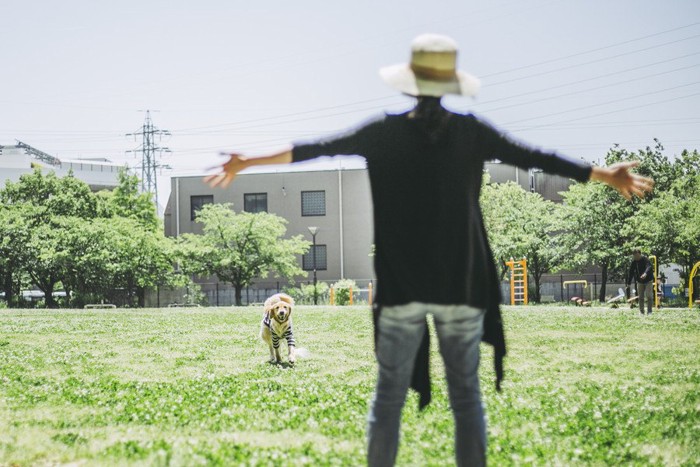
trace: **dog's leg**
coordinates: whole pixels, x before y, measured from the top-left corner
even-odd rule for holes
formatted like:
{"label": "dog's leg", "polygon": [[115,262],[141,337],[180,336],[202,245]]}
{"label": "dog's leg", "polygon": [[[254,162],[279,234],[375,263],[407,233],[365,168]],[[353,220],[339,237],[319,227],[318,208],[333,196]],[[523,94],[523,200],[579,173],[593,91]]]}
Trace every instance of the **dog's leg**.
{"label": "dog's leg", "polygon": [[296,359],[295,356],[295,341],[292,329],[292,325],[290,321],[289,326],[284,334],[288,347],[288,360],[290,364],[294,364]]}
{"label": "dog's leg", "polygon": [[264,342],[268,344],[270,355],[269,362],[274,363],[277,361],[274,350],[271,335],[269,328],[263,323],[261,327],[260,337]]}
{"label": "dog's leg", "polygon": [[269,347],[270,353],[270,357],[269,362],[272,363],[277,363],[279,362],[279,358],[277,350],[273,347],[271,343],[270,343]]}
{"label": "dog's leg", "polygon": [[290,364],[294,364],[296,359],[295,356],[295,346],[293,345],[289,345],[288,343],[288,361]]}
{"label": "dog's leg", "polygon": [[273,333],[271,333],[272,346],[274,350],[274,358],[277,363],[281,363],[282,361],[281,354],[280,356],[279,350],[280,340],[278,336]]}

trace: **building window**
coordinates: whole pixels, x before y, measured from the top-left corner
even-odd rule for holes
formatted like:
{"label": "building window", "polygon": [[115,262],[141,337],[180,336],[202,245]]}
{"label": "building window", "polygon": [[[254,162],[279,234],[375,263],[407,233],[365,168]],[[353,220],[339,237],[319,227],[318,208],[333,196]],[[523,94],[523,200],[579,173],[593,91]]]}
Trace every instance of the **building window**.
{"label": "building window", "polygon": [[268,212],[267,197],[267,193],[245,193],[244,196],[244,211],[251,213]]}
{"label": "building window", "polygon": [[191,220],[194,221],[196,217],[196,213],[204,206],[207,204],[213,204],[214,200],[213,199],[213,195],[198,195],[194,196],[190,196]]}
{"label": "building window", "polygon": [[[315,250],[316,270],[327,270],[327,254],[326,245],[316,245]],[[314,246],[311,246],[309,252],[303,255],[302,260],[302,266],[303,270],[308,271],[314,271]]]}
{"label": "building window", "polygon": [[301,194],[302,200],[302,216],[325,216],[326,214],[325,191],[302,191]]}

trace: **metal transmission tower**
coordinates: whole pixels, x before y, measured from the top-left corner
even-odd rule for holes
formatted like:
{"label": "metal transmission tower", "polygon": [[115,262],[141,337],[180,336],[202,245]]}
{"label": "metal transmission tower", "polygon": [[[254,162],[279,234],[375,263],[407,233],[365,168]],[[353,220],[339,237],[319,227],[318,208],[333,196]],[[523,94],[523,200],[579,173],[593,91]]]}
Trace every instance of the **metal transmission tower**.
{"label": "metal transmission tower", "polygon": [[161,130],[154,126],[150,114],[150,110],[146,110],[146,115],[144,123],[139,131],[131,133],[126,136],[142,136],[142,143],[139,148],[126,152],[138,153],[142,153],[141,164],[135,168],[141,168],[141,188],[142,192],[149,192],[154,194],[154,201],[158,210],[159,206],[158,201],[157,178],[157,170],[163,168],[170,168],[169,166],[160,164],[157,159],[165,152],[171,152],[169,148],[165,147],[160,147],[156,142],[156,136],[159,142],[163,136],[171,136],[170,132],[166,130]]}

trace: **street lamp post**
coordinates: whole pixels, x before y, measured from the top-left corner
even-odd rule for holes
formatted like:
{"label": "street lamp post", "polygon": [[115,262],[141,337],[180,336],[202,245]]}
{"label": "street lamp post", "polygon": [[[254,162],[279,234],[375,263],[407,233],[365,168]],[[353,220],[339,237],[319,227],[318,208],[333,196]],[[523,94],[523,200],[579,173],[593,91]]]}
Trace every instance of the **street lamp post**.
{"label": "street lamp post", "polygon": [[312,252],[313,270],[313,279],[314,291],[313,293],[314,305],[317,305],[318,296],[317,291],[317,274],[316,251],[316,235],[318,231],[318,227],[312,226],[307,228],[312,236],[312,240],[313,248]]}

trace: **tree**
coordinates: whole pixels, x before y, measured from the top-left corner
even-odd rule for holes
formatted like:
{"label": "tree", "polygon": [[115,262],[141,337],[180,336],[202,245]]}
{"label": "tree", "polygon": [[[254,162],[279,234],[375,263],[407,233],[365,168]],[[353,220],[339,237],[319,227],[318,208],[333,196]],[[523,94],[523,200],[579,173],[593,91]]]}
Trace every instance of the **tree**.
{"label": "tree", "polygon": [[700,258],[700,153],[684,151],[673,163],[674,180],[665,191],[656,190],[657,194],[650,202],[642,204],[627,226],[626,233],[630,236],[632,245],[638,246],[658,256],[665,264],[674,263],[681,266],[681,278],[687,279],[690,269]]}
{"label": "tree", "polygon": [[26,262],[27,249],[21,246],[27,245],[31,236],[31,231],[26,217],[19,208],[3,204],[0,208],[0,279],[2,288],[7,305],[11,307],[16,303],[16,297],[20,291],[20,286],[24,273],[23,266]]}
{"label": "tree", "polygon": [[[652,203],[669,206],[668,193],[679,178],[683,178],[683,174],[698,169],[697,158],[686,152],[681,163],[675,163],[663,154],[663,145],[655,139],[655,145],[632,153],[615,145],[604,158],[606,166],[623,161],[639,161],[637,172],[655,180],[655,190],[643,199],[634,198],[631,202],[626,200],[610,187],[599,184],[575,184],[564,195],[564,205],[559,225],[562,233],[558,238],[558,246],[565,267],[577,269],[591,264],[600,267],[602,276],[599,297],[601,301],[605,300],[607,280],[612,276],[624,277],[628,264],[628,252],[634,247],[646,245],[639,243],[648,228],[639,224],[635,228],[635,217],[639,217],[641,212],[650,217],[654,207],[647,207]],[[669,239],[677,234],[677,226],[656,215],[658,222],[653,228],[656,234],[664,234],[656,239]],[[669,258],[659,242],[646,241],[649,252]]]}
{"label": "tree", "polygon": [[71,175],[59,179],[54,173],[42,174],[39,168],[30,174],[23,175],[17,183],[9,182],[0,194],[3,205],[0,217],[3,221],[0,229],[0,276],[8,303],[12,303],[19,279],[26,274],[44,294],[47,307],[57,306],[52,293],[62,284],[70,301],[73,292],[77,292],[80,301],[109,299],[118,289],[126,291],[127,301],[143,306],[146,287],[174,281],[172,262],[173,252],[172,241],[163,236],[154,206],[149,195],[138,193],[138,179],[122,171],[119,176],[119,186],[112,192],[92,193],[88,185]]}
{"label": "tree", "polygon": [[183,271],[189,274],[208,275],[216,275],[221,281],[230,283],[234,286],[236,305],[242,305],[241,297],[242,289],[252,284],[254,279],[267,277],[271,271],[288,280],[305,272],[298,265],[297,255],[301,255],[308,251],[310,244],[299,235],[288,239],[283,239],[286,232],[286,220],[271,213],[235,213],[230,204],[211,204],[205,206],[198,212],[196,221],[203,225],[203,235],[185,234],[180,237],[179,249]]}
{"label": "tree", "polygon": [[102,217],[119,217],[132,219],[148,230],[157,230],[160,226],[160,222],[151,193],[139,193],[139,178],[135,175],[129,175],[126,169],[121,169],[118,176],[118,185],[113,191],[103,195],[103,202],[102,207],[104,211]]}
{"label": "tree", "polygon": [[561,232],[557,237],[557,249],[563,266],[572,269],[581,268],[588,265],[595,265],[601,268],[601,285],[599,296],[601,302],[605,300],[607,282],[611,274],[623,275],[627,264],[627,257],[624,253],[630,238],[623,235],[624,225],[633,213],[632,205],[628,202],[613,189],[603,184],[588,183],[572,185],[567,192],[563,193],[564,203],[560,212],[558,227]]}
{"label": "tree", "polygon": [[7,208],[23,218],[29,233],[22,245],[22,260],[21,268],[28,274],[32,281],[45,295],[46,306],[52,308],[57,307],[53,293],[62,276],[62,264],[58,261],[60,252],[67,241],[64,230],[60,229],[60,219],[72,217],[86,219],[94,217],[97,213],[97,201],[87,184],[75,178],[72,173],[59,179],[53,172],[44,175],[38,167],[32,173],[22,175],[18,183],[8,182],[0,193],[0,197]]}
{"label": "tree", "polygon": [[540,287],[542,275],[551,271],[558,265],[558,257],[554,254],[552,232],[555,227],[557,205],[542,198],[539,194],[526,191],[516,183],[510,182],[503,184],[487,184],[483,187],[480,201],[482,208],[486,228],[495,258],[505,274],[505,262],[512,258],[528,258],[528,273],[533,277],[535,286],[534,301],[538,302],[542,299]]}

